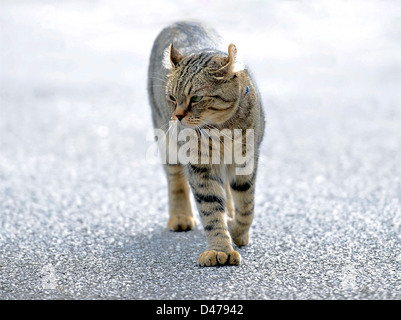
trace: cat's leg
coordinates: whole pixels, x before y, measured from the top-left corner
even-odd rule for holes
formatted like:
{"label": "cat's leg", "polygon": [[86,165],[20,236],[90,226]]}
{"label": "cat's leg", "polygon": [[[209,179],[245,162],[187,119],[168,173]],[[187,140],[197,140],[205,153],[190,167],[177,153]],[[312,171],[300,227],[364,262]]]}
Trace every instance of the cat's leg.
{"label": "cat's leg", "polygon": [[199,212],[202,224],[204,228],[207,241],[207,250],[200,255],[198,259],[198,264],[202,266],[231,265],[240,265],[241,255],[233,249],[230,236],[226,222],[226,200],[225,196],[224,183],[222,178],[220,166],[207,166],[188,164],[187,167],[188,177],[191,187]]}
{"label": "cat's leg", "polygon": [[233,219],[235,215],[235,210],[232,197],[230,184],[227,182],[225,186],[226,198],[226,204],[228,217],[229,219]]}
{"label": "cat's leg", "polygon": [[192,207],[190,201],[190,190],[187,179],[183,172],[183,167],[180,165],[166,164],[166,169],[168,181],[169,207],[169,219],[167,225],[168,229],[175,231],[187,231],[192,229],[195,225],[195,220],[193,216]]}
{"label": "cat's leg", "polygon": [[253,172],[247,175],[235,175],[230,184],[232,197],[233,197],[235,208],[235,214],[233,218],[228,220],[228,225],[231,236],[235,244],[239,246],[243,246],[249,244],[249,230],[253,220],[254,214],[254,200],[255,190],[256,168]]}

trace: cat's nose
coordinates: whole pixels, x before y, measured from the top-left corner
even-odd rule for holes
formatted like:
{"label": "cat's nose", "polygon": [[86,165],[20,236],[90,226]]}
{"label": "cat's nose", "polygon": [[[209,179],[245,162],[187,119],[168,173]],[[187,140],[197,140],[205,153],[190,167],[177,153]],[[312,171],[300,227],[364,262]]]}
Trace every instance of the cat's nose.
{"label": "cat's nose", "polygon": [[187,112],[185,109],[179,106],[178,106],[174,112],[174,116],[180,121],[186,116]]}

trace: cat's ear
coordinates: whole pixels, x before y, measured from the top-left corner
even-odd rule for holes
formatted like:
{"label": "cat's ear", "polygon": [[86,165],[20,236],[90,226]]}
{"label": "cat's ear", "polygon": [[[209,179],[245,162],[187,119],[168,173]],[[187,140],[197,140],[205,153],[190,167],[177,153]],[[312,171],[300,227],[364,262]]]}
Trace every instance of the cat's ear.
{"label": "cat's ear", "polygon": [[231,43],[228,48],[228,61],[226,66],[229,67],[233,67],[235,63],[237,54],[237,49],[235,45]]}
{"label": "cat's ear", "polygon": [[169,58],[172,66],[175,68],[177,65],[184,57],[179,50],[174,47],[173,44],[173,43],[170,44],[169,53]]}
{"label": "cat's ear", "polygon": [[222,78],[233,75],[237,72],[241,70],[243,70],[243,66],[237,59],[237,49],[235,45],[231,43],[228,47],[228,57],[225,58],[222,66],[218,69],[212,72],[214,73],[216,78]]}
{"label": "cat's ear", "polygon": [[227,63],[226,67],[228,72],[233,74],[234,73],[238,72],[245,69],[244,64],[242,63],[240,58],[238,57],[237,50],[236,46],[234,44],[230,44],[228,48],[228,53],[229,55],[227,59]]}

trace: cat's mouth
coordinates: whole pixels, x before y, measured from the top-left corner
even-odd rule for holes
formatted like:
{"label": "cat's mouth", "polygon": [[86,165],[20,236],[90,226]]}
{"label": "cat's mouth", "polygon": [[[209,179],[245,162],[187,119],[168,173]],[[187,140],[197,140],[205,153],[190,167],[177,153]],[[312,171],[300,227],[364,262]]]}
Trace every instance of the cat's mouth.
{"label": "cat's mouth", "polygon": [[191,129],[195,130],[200,127],[202,127],[198,124],[196,124],[184,121],[178,121],[177,126],[181,128],[182,129]]}
{"label": "cat's mouth", "polygon": [[194,121],[192,121],[188,119],[185,117],[179,119],[178,117],[174,117],[174,115],[171,119],[172,122],[176,125],[183,128],[188,128],[195,129],[200,127],[204,125],[204,123],[203,122],[198,120]]}

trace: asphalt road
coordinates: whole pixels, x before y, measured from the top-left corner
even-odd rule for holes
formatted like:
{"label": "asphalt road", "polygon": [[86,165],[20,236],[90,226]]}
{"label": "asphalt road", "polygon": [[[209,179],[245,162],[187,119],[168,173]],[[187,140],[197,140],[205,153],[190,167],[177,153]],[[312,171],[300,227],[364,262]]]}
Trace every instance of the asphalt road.
{"label": "asphalt road", "polygon": [[[401,299],[401,69],[399,29],[401,6],[398,1],[339,1],[334,7],[330,1],[253,2],[246,5],[204,2],[200,5],[187,1],[151,2],[141,7],[122,1],[118,8],[107,2],[60,2],[55,6],[46,1],[1,1],[0,10],[0,299],[379,299]],[[153,39],[166,24],[187,17],[209,22],[230,42],[234,42],[252,70],[261,90],[267,117],[267,132],[263,143],[256,192],[256,213],[249,246],[238,249],[244,262],[238,267],[201,268],[196,265],[197,256],[205,249],[205,236],[200,224],[191,232],[174,233],[165,229],[168,216],[166,182],[161,166],[149,163],[145,155],[151,143],[146,139],[152,126],[146,91],[147,64]]]}

